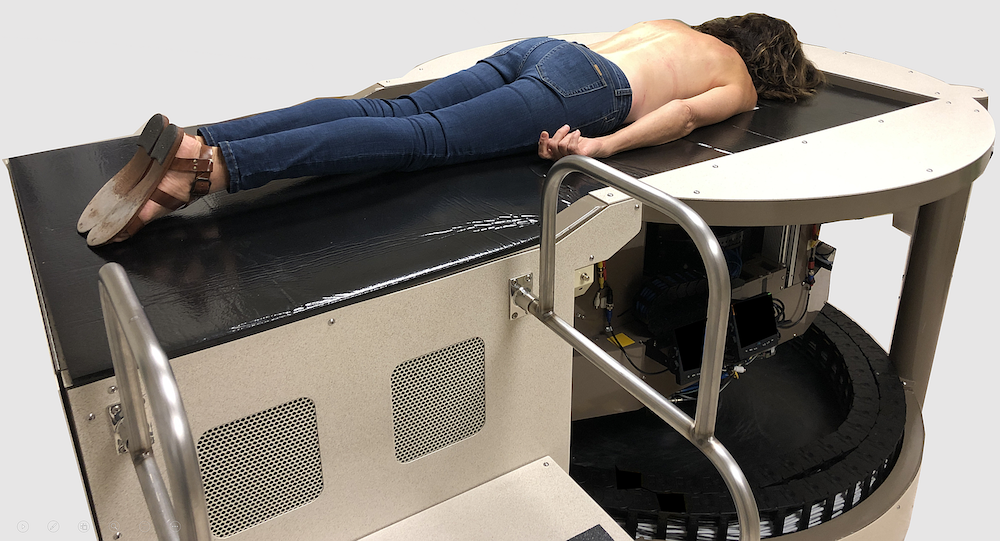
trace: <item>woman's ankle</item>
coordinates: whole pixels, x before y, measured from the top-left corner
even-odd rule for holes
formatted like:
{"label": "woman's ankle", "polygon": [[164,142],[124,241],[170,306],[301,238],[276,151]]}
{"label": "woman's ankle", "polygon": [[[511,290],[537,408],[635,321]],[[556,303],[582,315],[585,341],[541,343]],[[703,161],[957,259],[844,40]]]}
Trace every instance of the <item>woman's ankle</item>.
{"label": "woman's ankle", "polygon": [[228,170],[220,147],[212,147],[213,165],[213,169],[209,176],[210,184],[209,193],[213,193],[228,190],[230,178]]}

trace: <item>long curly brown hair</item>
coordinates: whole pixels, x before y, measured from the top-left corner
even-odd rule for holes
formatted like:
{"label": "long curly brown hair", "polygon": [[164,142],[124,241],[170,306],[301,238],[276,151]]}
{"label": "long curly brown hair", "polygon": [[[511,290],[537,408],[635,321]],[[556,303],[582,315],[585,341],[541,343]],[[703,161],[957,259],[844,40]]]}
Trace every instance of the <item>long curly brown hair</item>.
{"label": "long curly brown hair", "polygon": [[738,51],[746,64],[759,98],[792,101],[814,94],[824,80],[824,75],[805,57],[795,29],[786,21],[758,13],[751,13],[740,16],[713,19],[692,28],[717,38]]}

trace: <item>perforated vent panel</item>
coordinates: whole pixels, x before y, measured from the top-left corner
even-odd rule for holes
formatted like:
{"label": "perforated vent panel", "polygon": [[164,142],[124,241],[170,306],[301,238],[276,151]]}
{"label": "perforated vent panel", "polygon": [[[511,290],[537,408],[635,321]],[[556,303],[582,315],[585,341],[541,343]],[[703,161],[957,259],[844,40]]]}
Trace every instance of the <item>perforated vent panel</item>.
{"label": "perforated vent panel", "polygon": [[472,436],[484,426],[486,417],[485,374],[485,348],[482,338],[474,338],[402,363],[395,368],[391,377],[395,451],[397,459],[404,464]]}
{"label": "perforated vent panel", "polygon": [[228,537],[306,504],[319,496],[324,487],[319,446],[315,404],[310,398],[301,398],[208,430],[198,439],[197,452],[206,494],[211,530],[214,537]]}

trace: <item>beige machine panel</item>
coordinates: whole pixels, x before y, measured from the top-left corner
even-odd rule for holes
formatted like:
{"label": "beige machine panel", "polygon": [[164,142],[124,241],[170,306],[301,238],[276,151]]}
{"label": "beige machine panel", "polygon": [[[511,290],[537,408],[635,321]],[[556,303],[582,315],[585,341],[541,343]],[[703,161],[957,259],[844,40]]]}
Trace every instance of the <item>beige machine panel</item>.
{"label": "beige machine panel", "polygon": [[[532,317],[510,320],[509,279],[537,271],[538,252],[535,248],[431,282],[322,314],[171,360],[198,449],[214,537],[241,540],[306,539],[358,539],[548,455],[552,466],[568,467],[572,361],[572,349]],[[74,423],[78,427],[81,456],[100,532],[104,539],[152,540],[155,534],[128,454],[118,454],[107,411],[121,399],[109,390],[116,382],[110,378],[68,391]],[[641,211],[632,202],[598,203],[582,201],[591,208],[587,221],[575,220],[558,245],[557,309],[571,311],[575,270],[589,263],[592,257],[608,258],[639,231]]]}

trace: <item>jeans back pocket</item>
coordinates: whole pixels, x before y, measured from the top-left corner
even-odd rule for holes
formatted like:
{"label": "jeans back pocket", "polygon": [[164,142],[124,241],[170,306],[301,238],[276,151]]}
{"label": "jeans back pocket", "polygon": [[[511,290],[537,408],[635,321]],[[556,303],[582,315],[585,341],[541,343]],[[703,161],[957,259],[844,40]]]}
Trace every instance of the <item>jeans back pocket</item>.
{"label": "jeans back pocket", "polygon": [[536,66],[540,79],[566,99],[567,98],[600,89],[607,86],[604,75],[595,62],[574,44],[570,43],[564,43],[554,48],[543,56]]}

